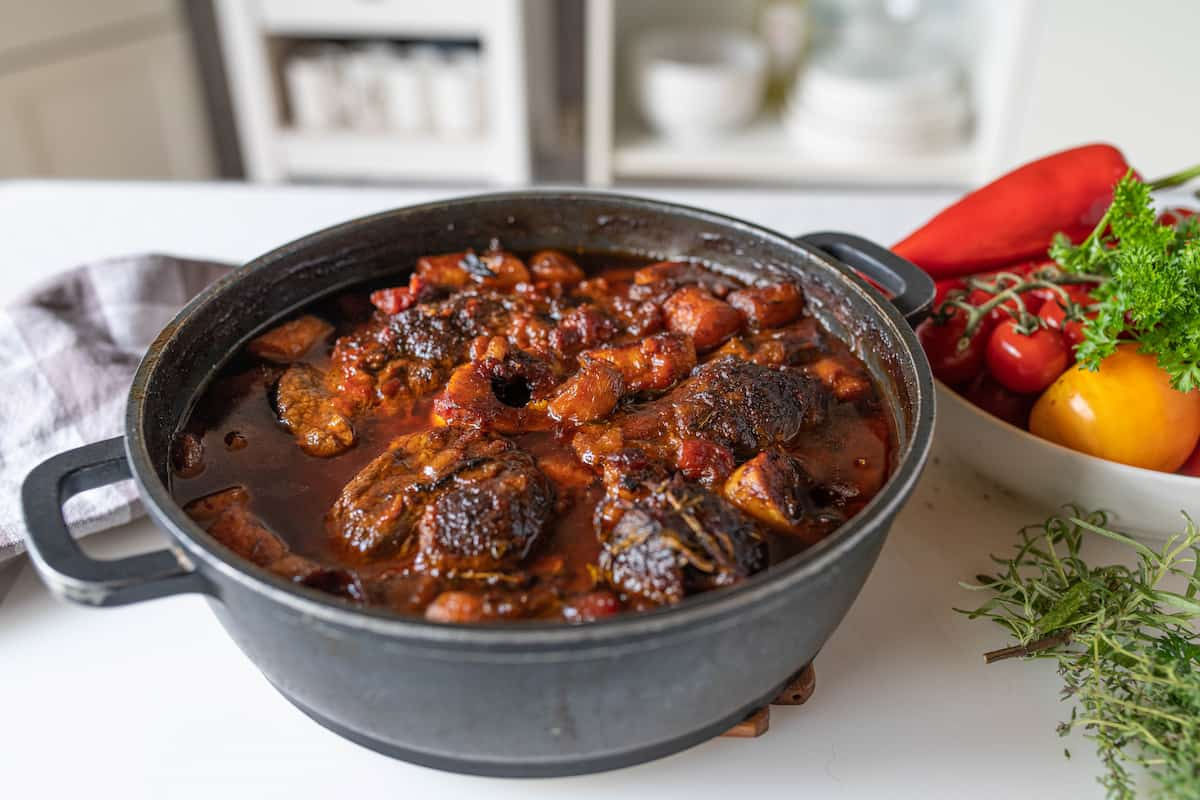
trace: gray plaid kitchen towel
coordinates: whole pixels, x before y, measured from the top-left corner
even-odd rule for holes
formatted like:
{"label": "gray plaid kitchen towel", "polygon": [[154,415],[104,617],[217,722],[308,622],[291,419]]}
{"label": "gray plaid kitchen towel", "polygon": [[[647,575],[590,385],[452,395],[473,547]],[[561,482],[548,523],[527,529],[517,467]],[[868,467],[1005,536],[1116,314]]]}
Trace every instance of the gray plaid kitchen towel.
{"label": "gray plaid kitchen towel", "polygon": [[[44,459],[64,451],[121,434],[127,392],[141,355],[160,330],[191,297],[230,269],[228,265],[152,254],[112,259],[75,268],[26,293],[0,311],[0,564],[23,551],[24,526],[20,505],[20,485],[29,471]],[[67,520],[78,537],[126,522],[143,513],[134,488],[122,483],[80,494],[67,503]]]}

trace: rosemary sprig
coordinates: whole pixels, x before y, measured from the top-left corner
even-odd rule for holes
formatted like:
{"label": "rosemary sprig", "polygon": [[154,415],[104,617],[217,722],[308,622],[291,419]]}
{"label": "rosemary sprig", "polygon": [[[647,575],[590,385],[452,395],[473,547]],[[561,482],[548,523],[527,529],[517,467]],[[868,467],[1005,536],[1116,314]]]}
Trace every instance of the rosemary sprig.
{"label": "rosemary sprig", "polygon": [[[1200,531],[1185,514],[1186,529],[1156,550],[1108,527],[1106,515],[1068,507],[1070,514],[1022,530],[1014,558],[992,557],[999,570],[963,587],[991,595],[978,609],[959,612],[997,622],[1011,634],[1017,644],[984,655],[989,663],[1013,657],[1054,659],[1064,683],[1063,698],[1075,702],[1069,719],[1058,727],[1062,736],[1080,728],[1094,742],[1107,773],[1099,779],[1111,798],[1134,798],[1138,770],[1144,770],[1156,783],[1156,797],[1200,798],[1200,637],[1194,628],[1200,612]],[[1087,536],[1103,536],[1130,547],[1136,555],[1136,565],[1090,566],[1079,554]],[[1183,594],[1169,591],[1162,585],[1169,579],[1184,583]]]}

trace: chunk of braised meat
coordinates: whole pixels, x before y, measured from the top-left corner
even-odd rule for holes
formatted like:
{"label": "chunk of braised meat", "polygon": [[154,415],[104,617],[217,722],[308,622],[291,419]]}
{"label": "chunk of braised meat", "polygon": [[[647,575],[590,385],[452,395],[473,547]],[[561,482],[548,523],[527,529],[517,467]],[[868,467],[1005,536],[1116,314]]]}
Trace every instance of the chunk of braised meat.
{"label": "chunk of braised meat", "polygon": [[634,275],[635,285],[642,286],[660,284],[669,290],[688,285],[695,285],[716,296],[723,298],[741,285],[735,280],[707,269],[698,264],[678,261],[664,261],[648,265],[637,270]]}
{"label": "chunk of braised meat", "polygon": [[745,316],[751,327],[759,330],[779,327],[796,320],[803,314],[805,307],[804,293],[794,283],[782,283],[765,286],[740,289],[729,294],[725,301]]}
{"label": "chunk of braised meat", "polygon": [[828,394],[819,382],[797,371],[773,369],[734,358],[726,357],[701,365],[691,377],[663,399],[673,407],[676,427],[694,437],[710,440],[729,448],[740,462],[766,448],[782,445],[796,438],[803,430],[815,427],[825,419],[828,409]]}
{"label": "chunk of braised meat", "polygon": [[427,569],[484,572],[500,569],[524,560],[540,536],[554,512],[556,490],[528,454],[514,448],[500,458],[471,466],[454,475],[427,506],[417,525],[420,549],[417,565]]}
{"label": "chunk of braised meat", "polygon": [[388,315],[398,313],[407,309],[421,301],[428,298],[433,287],[423,278],[414,272],[410,276],[409,283],[404,286],[391,287],[375,291],[370,294],[370,303],[381,312]]}
{"label": "chunk of braised meat", "polygon": [[[531,315],[533,310],[528,300],[491,291],[467,289],[440,300],[421,303],[390,316],[378,318],[358,332],[338,338],[332,356],[335,373],[335,390],[348,408],[358,411],[378,406],[394,409],[439,389],[452,369],[466,358],[469,343],[476,337],[490,335],[507,335],[512,331],[516,314]],[[523,327],[530,327],[527,318]]]}
{"label": "chunk of braised meat", "polygon": [[505,338],[493,337],[473,346],[476,351],[473,360],[453,370],[443,392],[434,399],[433,411],[450,425],[462,425],[505,433],[520,433],[539,427],[544,417],[544,404],[558,381],[548,364],[511,346]]}
{"label": "chunk of braised meat", "polygon": [[710,356],[714,360],[727,354],[765,366],[774,367],[800,366],[811,363],[829,354],[825,337],[814,318],[808,317],[779,329],[767,330],[737,337],[727,342]]}
{"label": "chunk of braised meat", "polygon": [[[697,367],[689,378],[658,400],[620,412],[605,424],[583,426],[573,439],[573,447],[585,463],[598,465],[606,455],[631,446],[644,449],[654,457],[688,470],[692,476],[707,482],[723,479],[721,463],[728,467],[767,448],[785,445],[806,430],[818,426],[827,416],[829,393],[819,381],[794,370],[773,369],[728,355]],[[688,440],[701,440],[711,446],[703,448]],[[707,459],[718,459],[716,464],[705,464]]]}
{"label": "chunk of braised meat", "polygon": [[442,623],[464,624],[547,616],[559,610],[560,600],[558,594],[552,587],[536,585],[529,588],[510,588],[492,587],[469,590],[453,589],[441,592],[425,609],[424,615],[427,620]]}
{"label": "chunk of braised meat", "polygon": [[328,533],[339,548],[355,559],[374,559],[410,552],[419,545],[418,563],[431,568],[483,570],[510,566],[526,557],[555,511],[555,489],[530,456],[507,440],[469,429],[442,427],[400,437],[345,485],[326,517]]}
{"label": "chunk of braised meat", "polygon": [[614,367],[620,372],[626,394],[632,394],[665,391],[687,376],[695,366],[697,361],[695,349],[690,338],[682,334],[672,333],[660,333],[630,344],[593,349],[580,354],[580,361],[585,364],[592,362],[604,362]]}
{"label": "chunk of braised meat", "polygon": [[783,451],[768,449],[738,467],[725,483],[722,491],[726,499],[744,512],[777,532],[797,536],[809,544],[815,543],[840,522],[840,516],[822,510],[816,498],[823,498],[824,490],[820,490],[812,476],[799,460]]}
{"label": "chunk of braised meat", "polygon": [[421,257],[417,262],[415,273],[431,286],[452,289],[460,289],[473,284],[493,289],[512,290],[517,284],[530,281],[530,273],[522,260],[513,254],[500,250],[492,250],[478,255],[473,249],[461,252]]}
{"label": "chunk of braised meat", "polygon": [[816,360],[804,367],[805,372],[817,378],[830,389],[838,401],[853,402],[874,399],[874,387],[866,370],[857,364],[852,366],[843,360],[828,357]]}
{"label": "chunk of braised meat", "polygon": [[573,290],[572,297],[586,298],[618,320],[626,332],[634,336],[646,336],[661,330],[665,324],[661,304],[670,290],[662,289],[634,292],[638,287],[630,282],[601,277],[584,280]]}
{"label": "chunk of braised meat", "polygon": [[569,286],[580,283],[585,277],[585,273],[574,260],[564,253],[558,250],[543,250],[536,253],[529,259],[528,268],[535,280]]}
{"label": "chunk of braised meat", "polygon": [[325,382],[325,375],[313,366],[306,364],[295,364],[288,368],[280,377],[275,387],[273,402],[278,419],[292,433],[301,449],[312,456],[329,457],[345,451],[355,444],[356,437],[352,423],[341,411]]}
{"label": "chunk of braised meat", "polygon": [[741,312],[702,288],[695,286],[685,286],[669,296],[662,306],[666,321],[666,327],[671,331],[685,334],[691,337],[698,352],[704,352],[713,349],[742,329],[745,321]]}
{"label": "chunk of braised meat", "polygon": [[610,364],[598,360],[584,363],[576,373],[563,384],[546,406],[551,419],[578,424],[600,420],[612,413],[626,390],[622,372]]}
{"label": "chunk of braised meat", "polygon": [[622,331],[618,321],[598,305],[586,303],[570,309],[561,314],[554,329],[550,332],[545,345],[555,355],[561,357],[577,353],[582,350],[595,347],[609,341]]}
{"label": "chunk of braised meat", "polygon": [[286,543],[264,525],[250,509],[250,493],[239,485],[195,500],[185,506],[184,511],[215,539],[244,559],[296,583],[357,602],[365,598],[364,586],[358,575],[346,569],[324,565],[314,560],[291,552]]}
{"label": "chunk of braised meat", "polygon": [[607,581],[619,591],[656,603],[674,603],[691,594],[733,584],[767,567],[768,553],[765,538],[754,522],[716,494],[677,475],[658,483],[645,483],[633,490],[610,491],[595,509],[594,526],[602,547],[599,566]]}
{"label": "chunk of braised meat", "polygon": [[183,478],[192,478],[197,476],[205,470],[203,439],[195,433],[189,432],[183,432],[173,439],[170,451],[170,457],[172,468],[176,475]]}
{"label": "chunk of braised meat", "polygon": [[326,339],[334,330],[333,326],[318,317],[311,315],[305,315],[279,325],[249,342],[246,347],[247,351],[256,356],[273,362],[285,364],[297,361],[309,352],[317,343]]}

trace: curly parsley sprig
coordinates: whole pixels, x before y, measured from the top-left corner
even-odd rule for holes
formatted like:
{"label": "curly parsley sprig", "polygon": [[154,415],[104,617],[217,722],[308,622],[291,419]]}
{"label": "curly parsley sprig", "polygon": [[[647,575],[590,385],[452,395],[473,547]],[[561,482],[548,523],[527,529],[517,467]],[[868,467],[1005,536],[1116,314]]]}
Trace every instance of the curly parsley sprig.
{"label": "curly parsley sprig", "polygon": [[[961,585],[992,596],[967,616],[993,620],[1005,628],[1018,644],[985,654],[988,663],[1014,657],[1054,659],[1064,684],[1063,698],[1075,702],[1069,719],[1058,727],[1062,736],[1078,728],[1094,741],[1107,773],[1100,780],[1111,798],[1135,798],[1137,777],[1131,768],[1140,766],[1157,784],[1157,795],[1166,798],[1200,798],[1200,637],[1195,628],[1200,612],[1200,530],[1187,518],[1185,531],[1169,540],[1158,551],[1109,528],[1105,515],[1069,507],[1070,515],[1024,529],[1014,558],[992,558],[999,568],[995,574],[979,576],[977,585]],[[1133,548],[1137,565],[1090,566],[1080,555],[1085,536],[1101,535]],[[1169,591],[1162,586],[1169,578],[1184,583],[1183,594]]]}
{"label": "curly parsley sprig", "polygon": [[1185,391],[1200,388],[1200,224],[1193,218],[1178,226],[1159,224],[1150,198],[1154,185],[1140,182],[1129,173],[1115,186],[1112,204],[1089,236],[1077,246],[1059,233],[1050,249],[1050,255],[1066,272],[1103,276],[1107,279],[1092,291],[1098,302],[1096,318],[1084,322],[1084,340],[1076,351],[1077,361],[1088,369],[1097,370],[1101,361],[1114,352],[1123,335],[1137,341],[1142,351],[1155,356],[1177,390]]}

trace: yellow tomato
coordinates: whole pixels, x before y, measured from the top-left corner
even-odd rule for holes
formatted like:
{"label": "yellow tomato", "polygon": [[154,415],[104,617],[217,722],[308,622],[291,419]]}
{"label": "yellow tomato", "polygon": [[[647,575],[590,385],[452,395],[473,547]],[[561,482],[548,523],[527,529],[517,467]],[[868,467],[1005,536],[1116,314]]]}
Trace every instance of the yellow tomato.
{"label": "yellow tomato", "polygon": [[1173,472],[1185,462],[1200,438],[1200,391],[1182,393],[1171,388],[1168,375],[1157,365],[1155,356],[1139,353],[1135,344],[1125,344],[1103,361],[1096,373],[1077,367],[1069,369],[1050,386],[1034,405],[1030,420],[1030,431],[1036,435],[1073,449],[1113,461],[1150,469]]}

